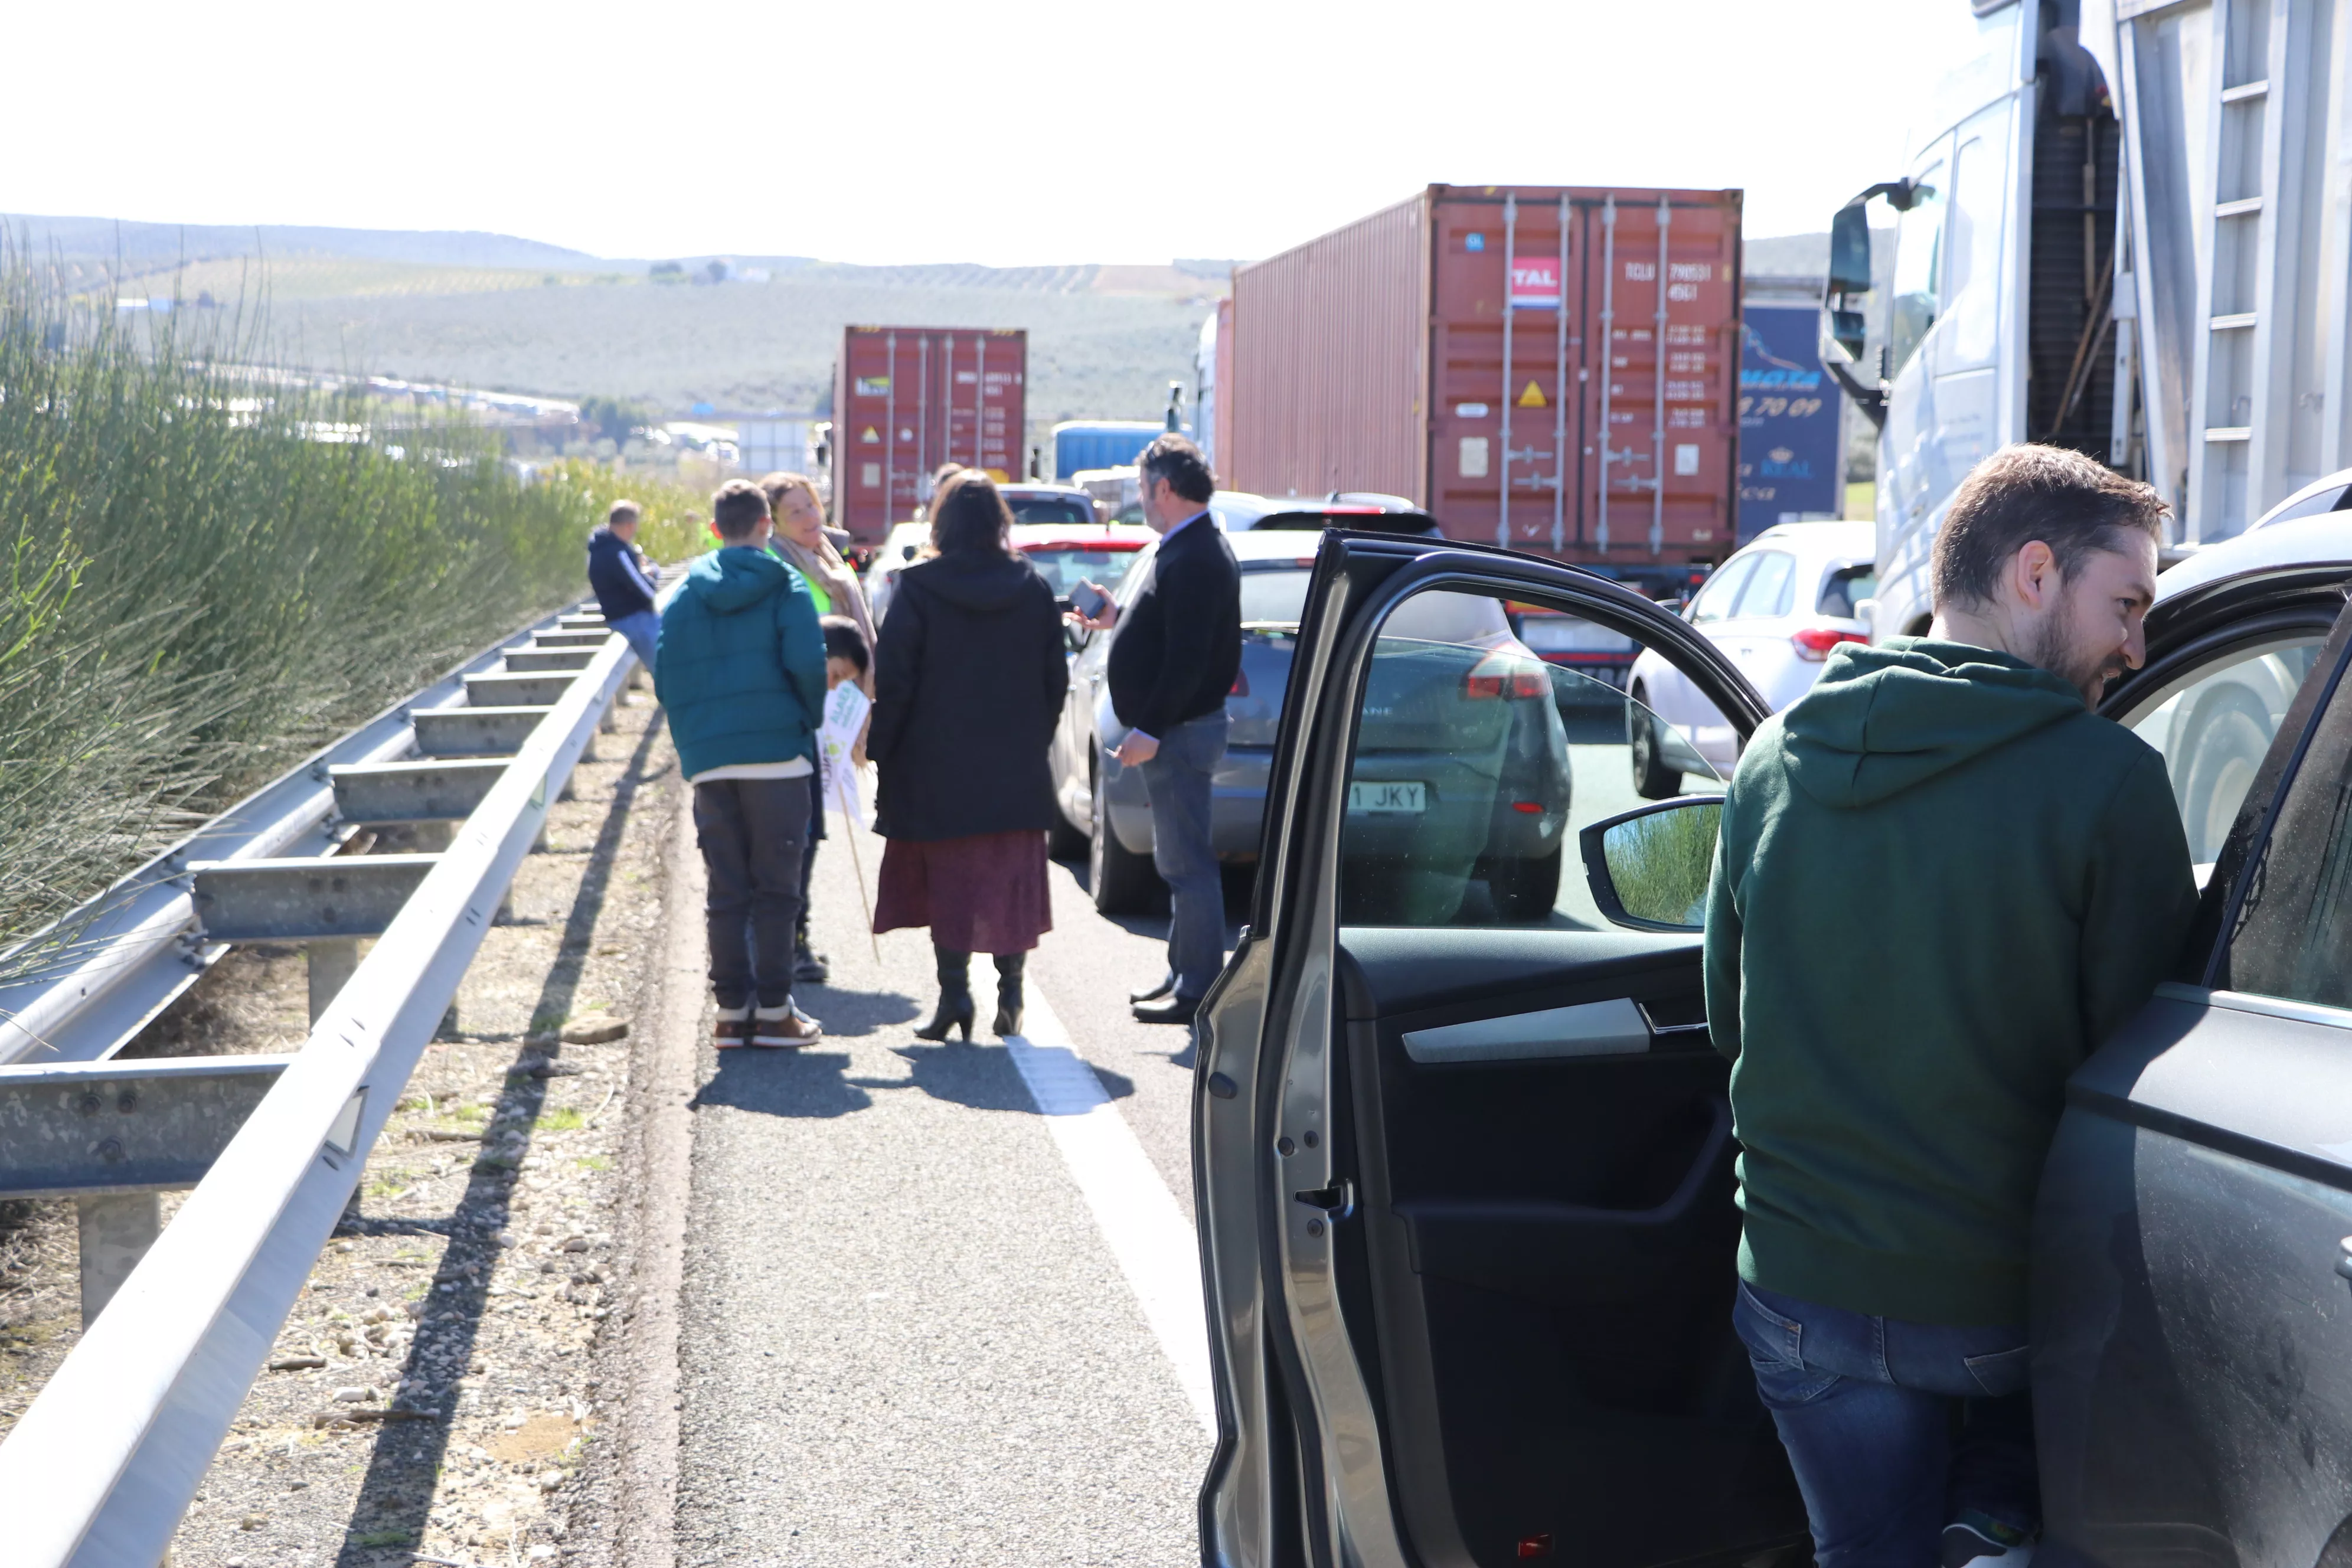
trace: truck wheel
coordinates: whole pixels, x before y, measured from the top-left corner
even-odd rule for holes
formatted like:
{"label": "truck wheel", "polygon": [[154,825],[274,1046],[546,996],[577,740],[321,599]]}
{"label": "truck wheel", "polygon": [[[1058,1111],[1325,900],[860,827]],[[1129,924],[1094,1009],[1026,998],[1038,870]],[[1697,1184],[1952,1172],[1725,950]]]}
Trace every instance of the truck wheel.
{"label": "truck wheel", "polygon": [[1559,848],[1541,858],[1502,858],[1488,863],[1486,880],[1497,918],[1507,922],[1541,921],[1552,912],[1558,900],[1563,857]]}
{"label": "truck wheel", "polygon": [[1643,703],[1641,690],[1637,688],[1628,710],[1628,734],[1634,789],[1643,799],[1661,800],[1671,798],[1681,792],[1683,773],[1664,764],[1657,717]]}
{"label": "truck wheel", "polygon": [[1126,850],[1110,828],[1101,776],[1097,772],[1093,782],[1093,821],[1089,844],[1089,884],[1094,903],[1099,912],[1110,916],[1156,913],[1164,902],[1166,890],[1150,858]]}

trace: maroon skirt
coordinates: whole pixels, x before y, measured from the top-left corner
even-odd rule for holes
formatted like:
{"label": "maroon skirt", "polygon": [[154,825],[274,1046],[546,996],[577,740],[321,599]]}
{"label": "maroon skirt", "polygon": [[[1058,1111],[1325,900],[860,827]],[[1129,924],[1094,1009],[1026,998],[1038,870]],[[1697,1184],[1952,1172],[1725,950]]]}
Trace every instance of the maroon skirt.
{"label": "maroon skirt", "polygon": [[929,926],[934,944],[953,951],[1001,954],[1030,951],[1052,926],[1045,834],[1035,830],[1019,830],[929,841],[887,838],[879,874],[875,921],[876,932]]}

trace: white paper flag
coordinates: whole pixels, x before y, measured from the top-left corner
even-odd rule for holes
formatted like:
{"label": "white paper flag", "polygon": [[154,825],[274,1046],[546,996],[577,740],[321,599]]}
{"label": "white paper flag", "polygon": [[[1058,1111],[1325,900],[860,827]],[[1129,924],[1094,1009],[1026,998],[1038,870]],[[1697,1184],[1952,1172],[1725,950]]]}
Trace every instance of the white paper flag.
{"label": "white paper flag", "polygon": [[864,819],[852,753],[871,706],[870,699],[853,682],[845,680],[828,694],[818,735],[818,744],[826,809],[842,815],[862,828]]}

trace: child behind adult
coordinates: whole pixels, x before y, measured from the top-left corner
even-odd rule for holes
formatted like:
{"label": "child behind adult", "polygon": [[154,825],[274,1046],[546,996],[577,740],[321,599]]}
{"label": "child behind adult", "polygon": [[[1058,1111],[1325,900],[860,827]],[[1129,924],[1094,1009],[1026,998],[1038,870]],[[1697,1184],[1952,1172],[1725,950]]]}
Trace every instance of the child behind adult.
{"label": "child behind adult", "polygon": [[827,684],[824,640],[808,586],[796,572],[765,550],[772,524],[767,500],[756,483],[731,479],[714,497],[713,520],[721,545],[691,563],[681,589],[662,614],[656,680],[687,779],[693,786],[697,834],[708,872],[707,920],[718,1046],[798,1047],[821,1037],[818,1024],[793,1009],[794,936],[803,904],[803,878],[814,784],[814,742]]}
{"label": "child behind adult", "polygon": [[[825,681],[828,693],[845,681],[866,687],[872,655],[861,626],[847,616],[826,615],[819,618],[825,649]],[[819,801],[813,814],[811,835],[803,858],[800,887],[802,901],[796,942],[796,980],[821,984],[830,978],[829,956],[814,949],[810,933],[814,863],[818,845],[828,836],[824,818],[827,808],[837,808],[837,803]],[[863,762],[862,738],[855,760]]]}

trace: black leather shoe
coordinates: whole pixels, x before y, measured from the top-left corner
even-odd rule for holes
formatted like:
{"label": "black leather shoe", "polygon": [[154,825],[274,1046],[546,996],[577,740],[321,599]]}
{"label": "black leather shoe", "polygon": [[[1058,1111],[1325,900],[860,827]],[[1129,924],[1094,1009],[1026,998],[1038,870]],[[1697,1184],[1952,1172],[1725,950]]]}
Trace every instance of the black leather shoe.
{"label": "black leather shoe", "polygon": [[1131,1011],[1138,1021],[1152,1024],[1188,1025],[1192,1022],[1199,1009],[1199,1000],[1171,996],[1163,1000],[1136,1004]]}
{"label": "black leather shoe", "polygon": [[1130,992],[1130,1003],[1137,1004],[1158,1001],[1173,994],[1176,982],[1172,972],[1166,974],[1150,989]]}

